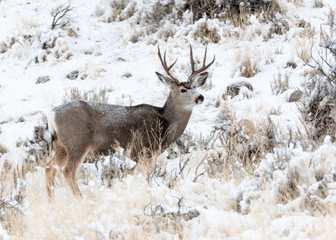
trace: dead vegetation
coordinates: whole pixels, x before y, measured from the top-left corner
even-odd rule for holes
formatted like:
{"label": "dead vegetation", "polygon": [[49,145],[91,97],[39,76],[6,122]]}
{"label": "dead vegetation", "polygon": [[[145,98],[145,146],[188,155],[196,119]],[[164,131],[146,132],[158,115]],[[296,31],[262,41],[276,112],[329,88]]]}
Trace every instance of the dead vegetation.
{"label": "dead vegetation", "polygon": [[276,34],[284,34],[288,29],[288,24],[284,19],[277,16],[277,13],[284,13],[284,9],[279,6],[277,1],[252,0],[254,1],[241,0],[229,1],[225,0],[215,1],[204,1],[206,0],[176,2],[172,1],[158,2],[152,5],[150,10],[143,10],[141,5],[133,1],[117,1],[115,0],[110,3],[111,12],[106,16],[107,10],[97,7],[95,12],[96,16],[100,17],[107,22],[130,21],[137,25],[146,26],[141,29],[135,28],[129,39],[132,43],[138,42],[142,37],[152,34],[157,34],[161,39],[166,41],[175,35],[177,26],[182,26],[187,23],[195,26],[192,28],[185,28],[184,35],[190,34],[195,40],[200,39],[204,44],[213,43],[217,43],[223,38],[228,35],[234,36],[238,34],[234,32],[225,32],[223,36],[220,33],[220,28],[216,26],[215,22],[220,22],[224,29],[227,23],[243,29],[251,23],[249,18],[253,15],[261,19],[265,22],[273,22],[269,35]]}
{"label": "dead vegetation", "polygon": [[8,150],[4,145],[0,144],[0,154],[4,154],[8,152]]}
{"label": "dead vegetation", "polygon": [[336,123],[334,118],[335,114],[336,94],[336,71],[334,67],[336,61],[335,30],[335,12],[331,9],[329,13],[329,26],[325,29],[321,28],[320,39],[320,44],[317,46],[311,45],[309,53],[299,55],[306,65],[312,68],[310,72],[307,73],[307,81],[303,83],[304,94],[304,98],[301,109],[302,119],[307,125],[308,134],[315,141],[322,141],[328,135],[332,137],[332,141],[335,141],[335,137]]}
{"label": "dead vegetation", "polygon": [[272,91],[274,95],[281,94],[286,91],[290,88],[289,82],[289,78],[288,74],[285,74],[283,75],[279,73],[275,76],[274,77],[274,81],[270,83]]}
{"label": "dead vegetation", "polygon": [[106,87],[101,88],[97,91],[91,90],[88,91],[84,90],[80,90],[80,89],[76,87],[72,87],[65,93],[64,98],[64,102],[67,102],[73,100],[85,100],[94,101],[98,102],[107,103],[108,99],[108,91]]}
{"label": "dead vegetation", "polygon": [[[106,188],[112,190],[108,199],[108,204],[112,204],[114,208],[124,204],[132,213],[126,218],[139,229],[149,235],[153,234],[168,233],[184,239],[184,232],[190,221],[203,221],[207,217],[201,214],[209,207],[201,201],[213,201],[217,204],[226,205],[225,211],[246,214],[253,212],[252,206],[257,202],[265,203],[264,198],[269,201],[267,207],[275,202],[276,206],[296,215],[304,213],[315,217],[334,214],[336,205],[327,198],[334,191],[335,175],[327,165],[321,167],[323,156],[309,155],[301,168],[288,165],[293,156],[292,149],[303,148],[304,151],[310,152],[320,147],[320,143],[331,137],[331,141],[335,142],[335,102],[336,98],[334,62],[335,58],[334,30],[323,30],[321,34],[321,43],[315,56],[308,39],[300,56],[306,64],[313,69],[306,74],[307,80],[303,85],[304,93],[301,111],[303,124],[309,135],[306,136],[303,129],[288,129],[286,138],[280,140],[277,127],[270,116],[256,121],[237,117],[233,107],[225,102],[210,139],[195,136],[187,132],[168,149],[164,162],[157,161],[157,154],[144,149],[136,170],[127,166],[127,155],[120,151],[115,154],[95,157],[94,163],[88,162],[82,166],[79,181],[84,184],[90,199],[92,188],[103,196],[96,197],[99,203],[104,201]],[[28,157],[23,167],[12,165],[5,159],[0,172],[0,220],[6,231],[14,236],[25,236],[23,226],[28,226],[23,221],[26,208],[26,195],[25,174],[40,174],[37,169],[43,167],[50,152],[50,147],[45,123],[34,127],[34,139],[17,142],[17,147],[25,147],[28,152]],[[187,198],[176,197],[176,202],[168,204],[155,195],[154,200],[146,198],[146,202],[135,200],[129,200],[129,195],[121,195],[133,187],[128,185],[133,183],[138,187],[143,187],[138,179],[131,180],[141,174],[145,174],[144,182],[149,186],[166,186],[175,194],[188,179],[192,183],[200,197],[194,202]],[[204,182],[213,182],[207,187],[213,187],[218,179],[234,182],[237,187],[245,180],[256,181],[252,194],[245,189],[239,190],[235,196],[230,196],[229,192],[225,193],[230,199],[216,203],[218,196],[213,197],[211,191],[199,190]],[[217,9],[215,3],[207,1],[194,1],[187,6],[193,14],[193,21],[197,21],[206,15],[210,19],[218,17],[218,11],[227,16],[223,6]],[[105,87],[96,91],[87,91],[72,87],[64,96],[64,101],[79,99],[107,102],[109,93]],[[246,56],[237,53],[240,75],[246,77],[253,77],[259,72],[257,52]],[[278,73],[271,84],[273,94],[281,94],[290,88],[289,75]],[[104,238],[126,238],[128,229],[120,227],[112,229],[109,234],[99,232],[103,226],[98,226],[93,236]],[[205,23],[200,25],[199,33],[195,34],[195,39],[201,38],[201,35],[208,35],[207,43],[220,41],[220,36]],[[288,24],[282,19],[271,19],[272,26],[268,34],[285,34],[288,30]],[[243,9],[240,5],[235,9],[240,13],[235,15],[235,25],[246,24],[247,18],[240,14],[251,14],[259,10],[255,7]],[[126,12],[121,10],[127,6],[120,6],[111,21],[120,21],[135,14],[135,5],[131,5]],[[275,163],[263,175],[258,171],[262,160],[265,164],[266,153],[275,157]],[[7,153],[8,149],[0,144],[0,158]],[[84,205],[82,201],[63,201],[71,205]],[[53,203],[45,204],[41,199],[37,204],[43,203],[45,208],[58,206]],[[304,179],[309,172],[314,177],[308,181]],[[68,207],[62,207],[63,212],[74,211]],[[83,218],[94,217],[92,213],[85,215],[83,212]],[[296,68],[296,64],[289,63],[287,67]],[[116,185],[125,187],[120,193]],[[93,188],[93,183],[96,179],[99,184]],[[136,208],[141,209],[140,213],[133,212]],[[154,16],[150,21],[161,20]],[[55,48],[56,39],[50,47]],[[331,22],[335,22],[331,11]],[[143,189],[138,195],[147,193]],[[229,89],[237,96],[235,89]],[[272,188],[272,192],[268,192],[267,187]],[[165,11],[171,11],[168,5]],[[285,146],[286,151],[279,151]],[[37,193],[30,191],[30,196]],[[302,1],[294,1],[296,5]],[[317,7],[320,1],[315,1]]]}
{"label": "dead vegetation", "polygon": [[260,70],[260,66],[262,57],[262,53],[256,48],[253,48],[247,45],[246,46],[236,51],[235,54],[236,67],[242,77],[250,78],[255,76]]}
{"label": "dead vegetation", "polygon": [[194,22],[206,16],[208,18],[212,19],[217,18],[223,21],[229,20],[233,22],[235,26],[239,26],[241,27],[247,24],[249,24],[248,20],[250,15],[255,14],[260,17],[262,16],[265,20],[267,22],[271,20],[275,17],[275,14],[282,11],[277,2],[278,1],[251,0],[253,1],[242,0],[228,1],[223,0],[219,1],[212,1],[201,0],[197,1],[192,1],[184,6],[183,11],[188,10],[193,13],[193,20]]}
{"label": "dead vegetation", "polygon": [[26,184],[25,180],[24,170],[18,166],[14,166],[9,162],[6,159],[2,164],[0,172],[0,220],[3,226],[10,234],[14,235],[18,235],[22,234],[22,219],[27,206],[26,197],[25,199],[26,191]]}
{"label": "dead vegetation", "polygon": [[162,231],[167,232],[174,234],[178,232],[179,238],[183,238],[182,231],[183,233],[183,225],[182,221],[190,221],[195,218],[199,217],[200,213],[197,209],[192,208],[184,206],[183,201],[183,197],[177,199],[177,206],[173,211],[171,207],[167,207],[161,204],[156,204],[150,203],[145,206],[143,214],[151,219],[149,221],[154,228],[151,229],[151,231],[155,230],[157,234]]}
{"label": "dead vegetation", "polygon": [[67,26],[73,21],[70,15],[70,12],[74,9],[68,4],[65,3],[58,6],[54,9],[51,12],[52,19],[51,28],[53,30],[58,27],[59,28],[63,28]]}
{"label": "dead vegetation", "polygon": [[[210,151],[209,167],[208,172],[213,175],[222,174],[226,179],[236,175],[238,173],[249,174],[255,170],[259,165],[260,160],[264,157],[266,153],[272,153],[274,148],[277,144],[277,133],[276,127],[270,118],[268,118],[257,123],[246,119],[237,119],[234,109],[227,104],[223,106],[218,122],[219,124],[214,128],[212,138],[210,144],[214,144],[219,140],[222,152]],[[212,145],[211,149],[216,149],[216,147]]]}

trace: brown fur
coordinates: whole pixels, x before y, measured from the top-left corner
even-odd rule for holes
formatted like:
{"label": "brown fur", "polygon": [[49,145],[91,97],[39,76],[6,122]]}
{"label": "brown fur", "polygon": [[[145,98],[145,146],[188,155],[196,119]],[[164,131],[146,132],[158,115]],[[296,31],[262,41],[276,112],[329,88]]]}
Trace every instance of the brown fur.
{"label": "brown fur", "polygon": [[[91,151],[98,154],[106,154],[114,151],[113,146],[119,146],[125,149],[130,148],[131,158],[137,160],[137,154],[141,154],[143,151],[160,153],[163,151],[182,134],[190,118],[192,110],[187,108],[182,104],[175,103],[176,99],[171,93],[164,107],[156,107],[144,104],[131,107],[126,107],[101,103],[79,100],[72,101],[55,108],[54,109],[54,121],[57,127],[54,138],[55,155],[46,167],[47,187],[49,196],[52,196],[51,186],[53,186],[56,172],[56,168],[63,168],[63,173],[75,195],[81,195],[75,180],[76,171],[84,159],[87,153]],[[135,134],[142,137],[141,144],[134,144],[133,140]]]}
{"label": "brown fur", "polygon": [[[134,106],[121,106],[89,101],[77,100],[66,103],[53,109],[52,115],[48,120],[50,129],[54,137],[55,155],[47,164],[45,170],[48,195],[53,196],[52,186],[53,186],[57,168],[62,168],[65,177],[72,190],[75,195],[81,195],[76,182],[76,171],[89,152],[100,154],[106,154],[114,151],[114,147],[119,146],[125,149],[130,153],[130,157],[137,161],[140,155],[147,154],[145,155],[158,154],[162,152],[183,133],[188,123],[194,106],[203,102],[204,97],[195,88],[201,86],[205,83],[208,76],[207,72],[199,73],[211,65],[213,62],[209,65],[203,64],[202,68],[196,71],[192,65],[194,77],[186,82],[180,82],[176,79],[156,73],[160,80],[170,87],[170,93],[168,99],[163,107],[158,107],[145,104]],[[166,70],[172,68],[164,66]]]}

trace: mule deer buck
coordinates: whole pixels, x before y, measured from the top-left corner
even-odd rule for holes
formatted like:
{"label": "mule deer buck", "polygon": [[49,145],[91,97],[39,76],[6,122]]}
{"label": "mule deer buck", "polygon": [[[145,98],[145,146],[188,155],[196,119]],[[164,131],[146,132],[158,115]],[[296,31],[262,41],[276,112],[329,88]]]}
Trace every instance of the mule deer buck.
{"label": "mule deer buck", "polygon": [[53,138],[55,153],[54,157],[46,164],[45,170],[48,195],[52,198],[53,192],[54,179],[58,168],[62,169],[64,175],[74,194],[80,196],[81,194],[76,181],[76,171],[88,153],[102,154],[115,151],[113,149],[117,146],[127,149],[131,148],[130,152],[131,158],[138,159],[140,152],[146,151],[151,152],[161,153],[184,132],[191,115],[194,106],[203,102],[204,98],[196,89],[204,84],[208,76],[208,72],[203,72],[213,64],[215,60],[215,56],[209,64],[206,64],[207,48],[205,51],[202,67],[196,71],[192,48],[190,45],[190,54],[191,74],[186,82],[181,82],[173,76],[170,71],[177,61],[168,66],[166,59],[166,51],[163,58],[158,46],[158,55],[164,70],[168,76],[164,76],[156,71],[156,74],[160,80],[170,88],[170,93],[163,107],[158,107],[145,104],[134,106],[121,106],[81,100],[74,100],[54,108],[48,118],[48,125]]}

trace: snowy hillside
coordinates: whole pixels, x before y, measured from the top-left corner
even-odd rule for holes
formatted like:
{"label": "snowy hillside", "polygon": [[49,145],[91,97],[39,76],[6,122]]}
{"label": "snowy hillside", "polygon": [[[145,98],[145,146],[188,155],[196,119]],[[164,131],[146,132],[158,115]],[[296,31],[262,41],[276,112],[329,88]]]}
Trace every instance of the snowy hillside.
{"label": "snowy hillside", "polygon": [[[334,239],[336,232],[336,126],[335,117],[336,89],[336,12],[334,0],[323,0],[223,1],[152,0],[46,1],[0,0],[0,239]],[[44,164],[52,157],[51,138],[46,125],[46,116],[52,108],[73,99],[91,100],[127,106],[145,103],[163,107],[170,90],[160,82],[155,72],[165,73],[157,56],[158,46],[167,53],[168,62],[178,61],[172,72],[181,81],[186,81],[190,73],[189,48],[191,44],[197,64],[201,64],[206,46],[209,63],[215,54],[216,61],[209,69],[209,78],[200,91],[205,97],[203,104],[195,106],[187,128],[183,135],[154,161],[142,161],[130,172],[126,168],[135,163],[124,156],[102,156],[84,163],[79,170],[77,181],[83,195],[82,199],[75,198],[61,173],[56,176],[55,200],[48,199],[45,184]]]}

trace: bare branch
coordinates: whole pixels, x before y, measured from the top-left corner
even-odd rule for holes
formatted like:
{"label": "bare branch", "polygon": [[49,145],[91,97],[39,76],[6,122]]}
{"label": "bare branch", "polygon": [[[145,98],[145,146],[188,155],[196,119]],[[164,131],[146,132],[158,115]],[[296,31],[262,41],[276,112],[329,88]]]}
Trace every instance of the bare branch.
{"label": "bare branch", "polygon": [[206,171],[204,169],[204,171],[199,173],[198,171],[200,166],[202,165],[205,160],[205,158],[202,159],[202,160],[198,165],[195,170],[195,178],[194,176],[193,182],[197,182],[196,181],[198,178],[199,177],[205,174]]}
{"label": "bare branch", "polygon": [[71,4],[65,4],[65,3],[57,7],[51,11],[51,15],[53,18],[51,26],[52,31],[53,30],[57,27],[59,27],[61,28],[67,25],[71,22],[71,17],[68,15],[71,10],[72,12],[73,8],[69,5]]}

